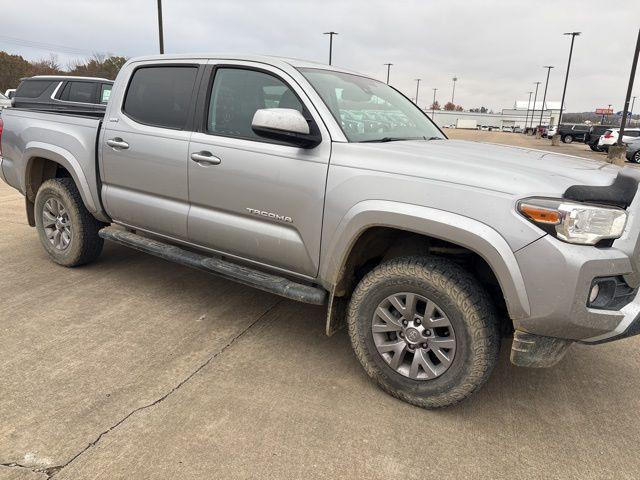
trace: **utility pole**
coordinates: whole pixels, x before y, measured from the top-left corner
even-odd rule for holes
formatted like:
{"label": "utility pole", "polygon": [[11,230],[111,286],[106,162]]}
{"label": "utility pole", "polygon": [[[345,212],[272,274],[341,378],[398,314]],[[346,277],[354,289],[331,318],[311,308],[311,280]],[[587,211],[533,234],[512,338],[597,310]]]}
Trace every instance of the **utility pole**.
{"label": "utility pole", "polygon": [[640,28],[638,34],[630,76],[623,111],[623,115],[620,129],[617,142],[618,147],[622,147],[622,140],[624,133],[628,112],[630,99],[633,88],[634,81],[638,59],[640,52]]}
{"label": "utility pole", "polygon": [[433,88],[433,94],[432,111],[432,120],[434,119],[435,113],[435,108],[436,96],[437,88]]}
{"label": "utility pole", "polygon": [[552,66],[546,66],[542,67],[548,69],[545,86],[542,105],[540,117],[540,126],[542,125],[543,115],[543,114],[545,107],[546,98],[549,79],[551,69],[555,67]]}
{"label": "utility pole", "polygon": [[451,103],[454,103],[455,89],[456,82],[458,79],[458,78],[454,76],[453,79],[452,77],[453,83],[452,96]]}
{"label": "utility pole", "polygon": [[558,122],[558,127],[561,122],[564,109],[564,104],[567,85],[570,68],[575,37],[580,35],[582,32],[567,32],[563,34],[572,36],[569,55],[564,85],[562,97],[559,117]]}
{"label": "utility pole", "polygon": [[537,98],[537,94],[539,86],[542,83],[540,82],[534,82],[536,86],[533,104],[533,108],[531,118],[531,127],[533,130],[533,123],[535,115],[535,109]]}
{"label": "utility pole", "polygon": [[527,107],[527,110],[525,122],[525,127],[524,132],[526,135],[526,131],[528,124],[528,117],[530,109],[531,97],[533,93],[533,91],[529,91],[528,93],[529,95]]}
{"label": "utility pole", "polygon": [[383,65],[387,66],[387,78],[386,83],[389,84],[390,76],[390,67],[394,64],[390,63],[386,63]]}
{"label": "utility pole", "polygon": [[416,79],[417,84],[416,87],[416,96],[415,105],[419,107],[418,103],[419,93],[419,87],[421,79],[417,78],[419,79]]}
{"label": "utility pole", "polygon": [[164,54],[164,47],[163,28],[162,11],[162,7],[161,0],[157,0],[158,19],[159,41],[159,46],[160,54]]}
{"label": "utility pole", "polygon": [[329,51],[329,65],[332,65],[332,45],[333,37],[334,35],[338,35],[338,33],[333,31],[328,31],[330,32],[325,32],[324,35],[329,35],[330,40]]}
{"label": "utility pole", "polygon": [[629,125],[631,121],[633,116],[635,102],[636,96],[633,96],[632,98],[632,102],[631,107],[629,111],[629,119],[628,123]]}

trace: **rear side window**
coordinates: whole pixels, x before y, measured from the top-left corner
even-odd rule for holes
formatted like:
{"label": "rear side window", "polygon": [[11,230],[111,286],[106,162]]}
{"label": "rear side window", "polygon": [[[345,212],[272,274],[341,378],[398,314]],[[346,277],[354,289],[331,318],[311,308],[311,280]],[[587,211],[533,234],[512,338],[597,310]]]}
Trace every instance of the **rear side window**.
{"label": "rear side window", "polygon": [[182,129],[186,126],[187,117],[195,83],[197,72],[197,66],[177,66],[157,67],[139,67],[133,75],[128,88],[124,102],[123,109],[124,113],[134,120],[144,124],[175,129]]}
{"label": "rear side window", "polygon": [[630,131],[625,132],[625,135],[632,137],[639,137],[640,135],[640,131],[628,130]]}
{"label": "rear side window", "polygon": [[59,100],[74,102],[85,103],[95,103],[97,83],[93,82],[69,81],[65,86]]}
{"label": "rear side window", "polygon": [[19,86],[16,92],[16,96],[20,97],[33,98],[37,98],[51,85],[52,81],[50,80],[24,80]]}

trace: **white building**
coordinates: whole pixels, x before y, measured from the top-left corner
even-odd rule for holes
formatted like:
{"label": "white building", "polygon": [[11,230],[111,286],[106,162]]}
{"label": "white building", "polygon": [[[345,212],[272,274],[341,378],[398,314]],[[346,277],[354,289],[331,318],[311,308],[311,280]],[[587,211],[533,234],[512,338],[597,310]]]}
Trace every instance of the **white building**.
{"label": "white building", "polygon": [[[542,122],[540,122],[540,116],[543,105],[542,101],[530,102],[517,100],[512,108],[504,109],[498,113],[483,113],[436,110],[433,114],[433,119],[437,125],[441,127],[445,125],[456,125],[459,119],[469,121],[461,123],[472,124],[475,119],[478,127],[482,126],[497,127],[535,127],[541,123],[543,126],[556,125],[560,110],[560,102],[556,101],[546,101],[542,113]],[[424,110],[431,118],[432,110]]]}

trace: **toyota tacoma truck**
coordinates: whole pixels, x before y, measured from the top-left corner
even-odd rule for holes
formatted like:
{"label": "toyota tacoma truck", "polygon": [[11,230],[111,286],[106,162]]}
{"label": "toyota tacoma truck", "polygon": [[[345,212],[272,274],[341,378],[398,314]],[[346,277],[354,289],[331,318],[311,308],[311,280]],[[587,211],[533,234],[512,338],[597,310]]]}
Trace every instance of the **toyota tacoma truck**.
{"label": "toyota tacoma truck", "polygon": [[24,194],[27,218],[53,262],[73,268],[95,260],[107,240],[295,300],[326,306],[326,334],[346,326],[356,355],[368,375],[390,394],[424,408],[444,407],[465,399],[485,383],[497,361],[501,340],[510,338],[512,363],[527,367],[548,367],[559,361],[572,343],[598,344],[628,337],[640,332],[640,267],[638,171],[598,161],[528,149],[448,139],[425,113],[394,88],[364,75],[304,61],[258,56],[166,55],[132,59],[125,64],[115,82],[103,117],[9,108],[3,112],[0,167],[3,180]]}

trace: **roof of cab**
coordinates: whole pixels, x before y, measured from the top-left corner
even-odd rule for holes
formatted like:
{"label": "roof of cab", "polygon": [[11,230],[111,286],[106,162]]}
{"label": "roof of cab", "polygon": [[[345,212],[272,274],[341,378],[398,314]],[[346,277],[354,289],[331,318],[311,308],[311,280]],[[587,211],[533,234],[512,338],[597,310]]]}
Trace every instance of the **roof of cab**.
{"label": "roof of cab", "polygon": [[363,74],[342,68],[338,68],[323,63],[293,58],[263,55],[237,54],[196,53],[191,54],[171,54],[155,55],[136,57],[129,60],[131,62],[165,61],[176,60],[227,60],[246,61],[266,64],[279,67],[283,67],[287,66],[297,68],[315,68],[362,75]]}

